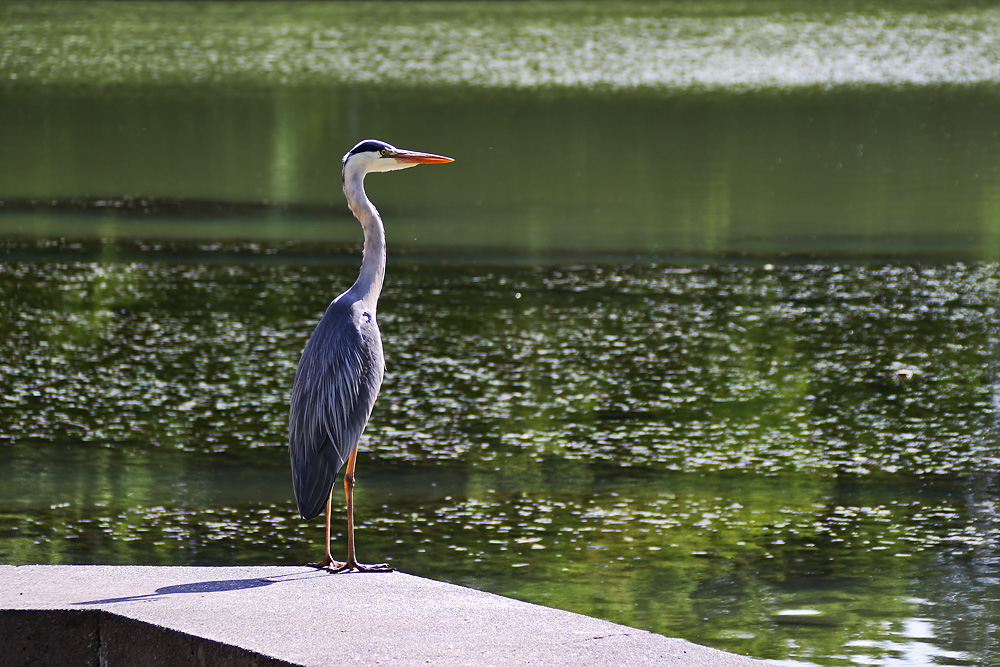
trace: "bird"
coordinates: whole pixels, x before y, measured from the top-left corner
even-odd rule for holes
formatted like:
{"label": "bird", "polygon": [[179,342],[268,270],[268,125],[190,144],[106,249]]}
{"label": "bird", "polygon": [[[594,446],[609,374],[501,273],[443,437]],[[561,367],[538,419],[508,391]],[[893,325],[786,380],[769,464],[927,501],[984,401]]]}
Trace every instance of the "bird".
{"label": "bird", "polygon": [[[294,494],[299,512],[305,520],[313,519],[325,510],[326,520],[325,554],[321,561],[309,565],[334,572],[352,571],[373,572],[393,571],[387,564],[362,564],[357,561],[354,538],[353,493],[359,440],[368,422],[382,383],[385,367],[381,337],[376,318],[377,304],[383,284],[386,261],[385,231],[378,211],[366,195],[363,182],[368,173],[395,171],[419,165],[454,162],[452,158],[434,154],[400,149],[382,141],[369,138],[356,144],[343,158],[342,183],[348,206],[361,225],[364,235],[363,255],[358,277],[351,287],[332,301],[307,342],[298,363],[291,392],[289,419],[289,449]],[[336,476],[345,464],[344,486],[347,506],[347,560],[339,563],[332,558],[330,544],[331,507]]]}

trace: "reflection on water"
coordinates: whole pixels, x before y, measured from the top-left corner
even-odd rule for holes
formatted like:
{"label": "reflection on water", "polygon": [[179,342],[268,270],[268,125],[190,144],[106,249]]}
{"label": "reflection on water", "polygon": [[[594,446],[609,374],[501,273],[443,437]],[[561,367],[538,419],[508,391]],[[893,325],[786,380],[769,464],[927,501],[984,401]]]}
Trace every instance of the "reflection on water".
{"label": "reflection on water", "polygon": [[[389,221],[394,248],[508,251],[525,256],[564,253],[834,253],[849,257],[930,255],[994,260],[1000,250],[1000,152],[996,8],[942,10],[900,0],[870,11],[849,1],[817,11],[792,1],[757,3],[450,3],[199,3],[207,18],[193,26],[185,3],[142,4],[142,12],[117,2],[0,4],[0,231],[3,235],[354,241],[358,230],[340,202],[340,155],[360,137],[373,136],[458,158],[447,174],[422,172],[369,181],[373,197]],[[187,218],[126,224],[114,216],[53,216],[41,203],[128,197],[198,200]],[[214,204],[272,204],[274,211],[221,225]],[[285,206],[308,211],[309,215],[286,216]],[[417,37],[423,28],[439,38]]]}
{"label": "reflection on water", "polygon": [[[388,360],[387,379],[359,460],[359,536],[362,553],[410,571],[790,663],[983,664],[999,658],[991,641],[997,624],[995,486],[985,472],[996,463],[995,441],[982,439],[991,427],[991,331],[997,279],[991,264],[631,264],[489,265],[393,258],[381,312]],[[298,352],[327,301],[354,278],[355,264],[302,262],[311,248],[255,247],[224,257],[176,244],[171,255],[142,250],[142,243],[82,242],[73,244],[25,243],[0,266],[0,360],[0,458],[0,560],[7,562],[214,563],[302,562],[315,556],[322,527],[296,518],[285,448],[288,392]]]}
{"label": "reflection on water", "polygon": [[[396,252],[506,252],[523,256],[617,253],[817,253],[850,257],[890,256],[995,259],[1000,253],[1000,138],[995,121],[1000,115],[1000,97],[987,90],[858,91],[772,96],[664,97],[654,95],[552,94],[542,97],[469,91],[440,94],[434,90],[303,89],[245,92],[158,89],[66,94],[59,89],[32,91],[11,101],[0,129],[0,146],[12,158],[0,162],[0,234],[9,235],[158,239],[329,240],[355,243],[360,235],[340,193],[340,155],[361,136],[380,136],[401,144],[457,157],[447,171],[417,170],[368,178],[369,192],[386,219],[390,243]],[[143,215],[150,207],[135,204],[130,217],[100,209],[88,216],[64,214],[73,198],[94,203],[131,194],[174,203],[159,215]]]}

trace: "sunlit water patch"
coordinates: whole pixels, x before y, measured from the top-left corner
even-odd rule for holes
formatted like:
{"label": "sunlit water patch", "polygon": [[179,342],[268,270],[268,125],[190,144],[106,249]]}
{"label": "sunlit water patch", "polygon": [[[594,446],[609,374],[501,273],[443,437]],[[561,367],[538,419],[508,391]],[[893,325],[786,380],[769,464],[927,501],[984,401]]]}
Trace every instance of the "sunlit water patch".
{"label": "sunlit water patch", "polygon": [[[668,266],[445,269],[429,272],[416,265],[397,269],[383,297],[382,322],[389,366],[383,406],[371,432],[387,431],[379,455],[387,460],[451,462],[474,456],[499,463],[510,457],[581,459],[674,470],[738,470],[873,474],[953,474],[967,467],[993,406],[984,348],[995,285],[992,265],[950,266],[948,271],[916,266]],[[4,264],[6,419],[18,437],[149,443],[200,452],[275,446],[284,441],[284,425],[271,419],[285,410],[288,386],[302,343],[330,298],[350,283],[356,268],[255,264],[23,263]]]}
{"label": "sunlit water patch", "polygon": [[123,3],[8,3],[0,11],[0,83],[196,83],[200,82],[446,84],[523,88],[537,86],[685,89],[778,89],[858,85],[995,84],[1000,80],[1000,55],[994,45],[1000,29],[1000,11],[967,7],[961,11],[913,9],[903,2],[894,9],[856,13],[836,8],[820,13],[796,3],[770,3],[755,13],[740,4],[714,3],[689,7],[681,4],[426,3],[349,5],[264,3],[199,3],[196,10],[203,19],[191,24],[192,7],[179,2],[136,6]]}
{"label": "sunlit water patch", "polygon": [[[994,412],[996,266],[989,264],[662,263],[545,265],[396,260],[392,264],[379,313],[388,357],[387,379],[359,458],[358,516],[361,557],[389,561],[403,569],[792,664],[890,664],[903,655],[914,664],[986,664],[994,659],[1000,604],[990,583],[998,578]],[[39,244],[0,265],[0,538],[0,561],[198,564],[301,562],[316,558],[322,528],[298,518],[291,494],[286,448],[287,397],[298,354],[329,299],[354,279],[354,262],[328,263],[283,245],[218,256],[174,245],[171,254],[122,243]],[[342,520],[337,521],[334,547],[342,548]]]}

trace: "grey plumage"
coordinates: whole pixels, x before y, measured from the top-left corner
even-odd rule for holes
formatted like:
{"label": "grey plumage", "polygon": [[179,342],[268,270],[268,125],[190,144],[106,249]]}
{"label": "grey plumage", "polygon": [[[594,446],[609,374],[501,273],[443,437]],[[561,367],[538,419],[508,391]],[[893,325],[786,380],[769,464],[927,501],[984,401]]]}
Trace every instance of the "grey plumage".
{"label": "grey plumage", "polygon": [[374,316],[361,301],[348,301],[346,293],[331,304],[307,344],[298,366],[292,391],[290,415],[290,450],[295,498],[302,518],[312,519],[323,511],[337,475],[360,438],[370,416],[383,379],[384,363],[380,333]]}

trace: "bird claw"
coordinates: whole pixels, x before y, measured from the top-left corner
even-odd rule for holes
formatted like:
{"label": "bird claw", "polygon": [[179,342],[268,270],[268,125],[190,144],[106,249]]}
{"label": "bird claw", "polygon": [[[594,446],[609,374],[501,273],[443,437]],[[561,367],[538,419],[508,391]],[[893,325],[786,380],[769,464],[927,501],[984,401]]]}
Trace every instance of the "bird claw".
{"label": "bird claw", "polygon": [[331,560],[320,563],[306,563],[306,566],[326,571],[332,574],[338,574],[352,571],[362,573],[374,573],[395,572],[394,568],[385,563],[369,564],[342,562]]}
{"label": "bird claw", "polygon": [[345,563],[336,569],[330,568],[331,573],[341,573],[353,571],[361,573],[376,573],[395,572],[394,568],[385,563],[369,564],[363,564],[355,562],[353,563]]}
{"label": "bird claw", "polygon": [[331,560],[320,563],[306,563],[306,566],[318,569],[325,570],[332,572],[340,571],[347,564],[340,562]]}

